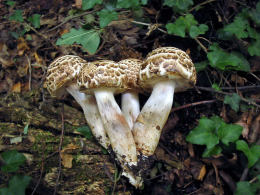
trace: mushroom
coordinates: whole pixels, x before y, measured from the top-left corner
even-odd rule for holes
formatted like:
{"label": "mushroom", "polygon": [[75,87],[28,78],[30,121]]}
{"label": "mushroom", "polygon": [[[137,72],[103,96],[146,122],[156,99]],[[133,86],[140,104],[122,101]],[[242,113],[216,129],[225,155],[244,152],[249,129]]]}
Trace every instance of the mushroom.
{"label": "mushroom", "polygon": [[136,144],[137,150],[141,153],[142,157],[148,157],[154,154],[154,152],[158,144],[162,129],[163,128],[168,117],[173,103],[174,92],[182,91],[193,86],[196,82],[196,70],[189,56],[183,51],[177,48],[171,47],[162,47],[154,50],[147,55],[146,59],[142,65],[139,76],[139,84],[144,90],[152,92],[149,98],[141,110],[141,111],[137,118],[133,128],[133,133]]}
{"label": "mushroom", "polygon": [[78,80],[78,84],[82,92],[89,94],[94,94],[97,102],[98,108],[100,112],[102,120],[108,136],[110,140],[111,145],[114,152],[123,169],[123,175],[129,178],[130,183],[138,188],[142,182],[140,177],[136,176],[132,170],[134,169],[137,164],[136,148],[132,133],[130,128],[120,108],[115,100],[114,95],[122,92],[128,89],[128,86],[125,85],[126,77],[126,66],[119,66],[116,62],[109,60],[100,60],[88,64],[83,67],[80,73]]}
{"label": "mushroom", "polygon": [[106,135],[105,131],[100,115],[94,96],[84,94],[80,92],[77,84],[76,79],[83,65],[88,63],[85,60],[77,56],[71,55],[67,55],[60,57],[53,61],[49,66],[47,72],[47,76],[45,81],[44,86],[49,92],[53,97],[61,97],[67,92],[74,97],[74,98],[81,107],[82,108],[87,122],[92,131],[92,132],[95,137],[104,148],[108,149],[109,145],[110,145],[108,137]]}
{"label": "mushroom", "polygon": [[137,117],[140,112],[140,106],[139,102],[138,91],[140,91],[140,88],[138,84],[137,84],[139,72],[143,61],[138,59],[130,58],[129,59],[125,59],[118,62],[120,68],[121,67],[126,70],[127,79],[126,83],[130,89],[122,93],[121,100],[121,104],[122,112],[124,115],[127,121],[130,128],[131,130]]}

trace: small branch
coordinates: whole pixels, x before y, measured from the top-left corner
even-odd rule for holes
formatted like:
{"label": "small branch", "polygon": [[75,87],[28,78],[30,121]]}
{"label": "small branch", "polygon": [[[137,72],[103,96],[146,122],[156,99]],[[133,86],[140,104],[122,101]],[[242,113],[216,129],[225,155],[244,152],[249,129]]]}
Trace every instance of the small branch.
{"label": "small branch", "polygon": [[215,1],[217,0],[208,0],[206,1],[205,1],[201,3],[198,4],[189,10],[187,11],[190,12],[191,12],[201,6]]}
{"label": "small branch", "polygon": [[50,43],[54,48],[58,50],[58,47],[54,44],[43,34],[39,32],[33,27],[29,24],[25,22],[22,24],[26,27],[28,27],[33,31],[39,36],[43,38],[46,42]]}
{"label": "small branch", "polygon": [[61,153],[63,141],[64,133],[64,103],[62,103],[61,119],[62,121],[62,129],[60,137],[60,141],[58,151],[59,149],[59,168],[57,177],[54,191],[53,195],[56,195],[57,191],[57,189],[61,172],[61,165],[62,167],[61,163],[62,159],[61,158]]}
{"label": "small branch", "polygon": [[256,89],[260,89],[260,85],[250,85],[252,86],[248,86],[236,87],[223,87],[220,89],[225,90],[237,90],[235,89],[242,91],[247,91]]}
{"label": "small branch", "polygon": [[199,38],[194,38],[194,39],[200,46],[206,54],[208,53],[207,48],[197,39]]}
{"label": "small branch", "polygon": [[26,55],[27,60],[28,62],[29,76],[29,82],[28,80],[29,84],[29,91],[31,91],[31,73],[32,71],[31,62],[28,56]]}
{"label": "small branch", "polygon": [[[198,89],[211,92],[222,94],[227,95],[232,95],[232,93],[220,91],[217,91],[212,88],[206,87],[197,87],[197,89]],[[241,100],[249,104],[250,105],[256,106],[256,107],[260,108],[260,105],[257,104],[253,101],[245,98],[240,95]]]}
{"label": "small branch", "polygon": [[[34,195],[37,189],[40,184],[40,180],[41,181],[44,169],[45,160],[44,156],[44,152],[42,154],[41,165],[41,167],[40,176],[35,187],[34,188],[32,193],[30,194],[33,195]],[[45,150],[45,145],[46,147],[45,143],[44,146],[43,151],[46,151]]]}
{"label": "small branch", "polygon": [[191,107],[203,104],[207,104],[212,103],[218,101],[215,99],[213,100],[206,100],[192,103],[177,107],[178,108],[172,108],[171,112],[173,112],[183,109],[190,107]]}
{"label": "small branch", "polygon": [[77,15],[66,18],[65,20],[56,26],[46,31],[46,33],[47,33],[56,29],[68,22],[73,19],[84,16],[85,15],[87,15],[97,11],[100,11],[98,10],[94,10],[92,11],[84,12]]}
{"label": "small branch", "polygon": [[253,73],[251,71],[250,74],[254,77],[259,81],[260,81],[260,78]]}

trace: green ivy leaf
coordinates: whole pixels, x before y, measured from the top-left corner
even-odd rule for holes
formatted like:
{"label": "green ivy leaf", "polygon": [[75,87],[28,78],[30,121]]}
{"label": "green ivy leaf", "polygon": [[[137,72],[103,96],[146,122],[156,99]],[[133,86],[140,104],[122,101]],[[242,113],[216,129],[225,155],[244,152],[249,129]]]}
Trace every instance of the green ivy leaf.
{"label": "green ivy leaf", "polygon": [[219,47],[216,43],[214,43],[209,47],[209,51],[207,55],[207,57],[212,67],[217,68],[221,70],[238,70],[248,72],[250,71],[250,66],[248,62],[240,53],[232,52],[230,53],[226,52],[220,48]]}
{"label": "green ivy leaf", "polygon": [[26,160],[25,156],[22,154],[15,150],[9,150],[11,151],[6,151],[1,154],[2,159],[3,159],[5,164],[1,167],[1,170],[4,172],[14,172],[18,170],[20,165],[24,164]]}
{"label": "green ivy leaf", "polygon": [[100,27],[103,28],[107,26],[111,21],[116,20],[118,19],[118,15],[117,12],[108,10],[107,9],[103,9],[97,13],[99,17],[99,19]]}
{"label": "green ivy leaf", "polygon": [[190,37],[194,38],[198,36],[199,34],[203,34],[208,30],[208,26],[204,24],[200,24],[198,27],[198,22],[197,22],[192,14],[187,14],[186,16],[182,16],[178,17],[174,23],[168,23],[166,26],[167,31],[169,34],[173,34],[178,36],[185,37],[187,31],[189,33]]}
{"label": "green ivy leaf", "polygon": [[221,89],[218,84],[214,83],[213,83],[211,87],[215,90],[217,91],[221,91]]}
{"label": "green ivy leaf", "polygon": [[239,95],[235,93],[234,92],[231,96],[229,95],[225,95],[224,102],[224,103],[229,105],[234,111],[238,112],[239,108],[239,104],[241,99]]}
{"label": "green ivy leaf", "polygon": [[40,26],[40,19],[41,15],[37,14],[34,14],[27,19],[32,23],[35,28],[39,28]]}
{"label": "green ivy leaf", "polygon": [[117,0],[117,4],[116,7],[119,8],[135,8],[140,6],[139,0]]}
{"label": "green ivy leaf", "polygon": [[23,16],[22,17],[23,10],[15,10],[15,11],[9,18],[9,20],[13,21],[22,22],[24,21]]}
{"label": "green ivy leaf", "polygon": [[29,184],[31,179],[31,177],[27,176],[14,175],[10,180],[8,186],[8,188],[4,188],[0,189],[0,195],[25,195],[25,190]]}
{"label": "green ivy leaf", "polygon": [[179,12],[179,13],[188,11],[188,10],[193,4],[193,0],[164,0],[163,6],[164,5],[171,7],[172,7],[175,12]]}
{"label": "green ivy leaf", "polygon": [[81,127],[80,127],[76,129],[79,133],[83,134],[86,138],[90,140],[94,138],[93,137],[91,130],[88,126],[83,126]]}
{"label": "green ivy leaf", "polygon": [[237,183],[237,187],[235,193],[235,195],[246,195],[244,194],[249,195],[255,195],[255,194],[251,188],[250,183],[247,181],[241,181]]}
{"label": "green ivy leaf", "polygon": [[6,3],[6,5],[11,6],[13,6],[17,3],[14,1],[8,0]]}
{"label": "green ivy leaf", "polygon": [[197,72],[204,70],[205,70],[208,65],[208,61],[201,61],[203,62],[199,62],[194,64]]}
{"label": "green ivy leaf", "polygon": [[251,43],[248,48],[248,51],[251,56],[257,55],[255,56],[260,56],[260,38],[255,41],[251,42]]}
{"label": "green ivy leaf", "polygon": [[218,136],[222,142],[226,145],[227,145],[231,142],[235,142],[239,138],[241,134],[243,129],[242,126],[234,124],[227,124],[223,123],[220,127],[217,132]]}
{"label": "green ivy leaf", "polygon": [[199,35],[202,34],[203,34],[208,30],[208,26],[204,24],[200,24],[199,26],[193,26],[195,25],[191,26],[191,27],[189,31],[190,37],[195,38]]}
{"label": "green ivy leaf", "polygon": [[243,38],[247,38],[248,36],[248,32],[246,30],[249,25],[248,21],[244,17],[238,16],[236,16],[233,22],[225,26],[223,30],[232,34],[236,36],[238,39]]}
{"label": "green ivy leaf", "polygon": [[170,23],[166,24],[166,28],[168,33],[171,34],[173,34],[184,38],[185,36],[185,32],[186,28],[183,21],[180,18],[178,21],[177,19],[175,23]]}
{"label": "green ivy leaf", "polygon": [[215,134],[214,132],[216,127],[214,121],[211,120],[207,118],[203,118],[199,120],[199,125],[190,132],[186,138],[187,141],[193,144],[204,145],[208,146],[207,147],[207,149],[211,149],[212,148],[219,143],[219,139]]}
{"label": "green ivy leaf", "polygon": [[250,18],[255,22],[255,25],[256,23],[259,27],[260,23],[260,1],[258,1],[258,3],[256,5],[256,9],[252,9],[249,13]]}
{"label": "green ivy leaf", "polygon": [[248,165],[249,169],[251,167],[259,160],[260,156],[260,145],[256,145],[250,147],[250,149],[246,142],[242,140],[238,140],[237,142],[236,140],[236,149],[242,151],[244,153],[248,160]]}
{"label": "green ivy leaf", "polygon": [[210,157],[211,156],[220,154],[222,151],[221,147],[217,145],[211,148],[206,148],[202,155],[202,157],[206,158],[204,157]]}
{"label": "green ivy leaf", "polygon": [[77,43],[82,45],[90,54],[94,54],[96,51],[99,45],[100,41],[100,37],[98,32],[94,30],[86,30],[82,28],[78,29],[79,30],[72,28],[69,32],[63,35],[62,36],[62,37],[57,40],[56,45],[70,45],[74,43]]}
{"label": "green ivy leaf", "polygon": [[82,0],[82,10],[86,10],[91,9],[96,5],[98,4],[102,4],[103,0]]}

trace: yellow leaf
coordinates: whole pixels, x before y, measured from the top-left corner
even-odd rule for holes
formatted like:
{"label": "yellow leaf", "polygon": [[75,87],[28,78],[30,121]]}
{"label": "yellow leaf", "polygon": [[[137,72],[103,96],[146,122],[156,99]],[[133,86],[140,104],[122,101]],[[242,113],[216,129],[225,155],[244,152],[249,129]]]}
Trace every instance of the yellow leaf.
{"label": "yellow leaf", "polygon": [[13,86],[11,91],[16,93],[20,93],[21,91],[21,83],[19,82],[14,85]]}

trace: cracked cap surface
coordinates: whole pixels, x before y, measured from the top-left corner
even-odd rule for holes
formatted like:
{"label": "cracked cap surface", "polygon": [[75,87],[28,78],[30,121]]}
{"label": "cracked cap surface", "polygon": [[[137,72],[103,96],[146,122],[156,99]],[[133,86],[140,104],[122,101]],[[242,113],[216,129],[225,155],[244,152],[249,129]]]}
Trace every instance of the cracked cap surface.
{"label": "cracked cap surface", "polygon": [[64,94],[66,86],[68,86],[71,82],[75,82],[77,80],[75,80],[84,64],[87,64],[87,61],[77,56],[73,55],[65,55],[54,60],[49,66],[47,71],[47,75],[44,83],[44,87],[48,90],[51,95],[51,96],[58,97],[62,96]]}
{"label": "cracked cap surface", "polygon": [[127,76],[126,85],[135,90],[140,90],[140,86],[138,84],[138,80],[139,74],[143,61],[138,59],[132,58],[127,58],[129,59],[125,59],[118,62],[119,66],[125,69],[126,72],[125,72]]}
{"label": "cracked cap surface", "polygon": [[98,60],[84,65],[79,75],[78,80],[78,85],[80,86],[80,90],[84,92],[89,94],[93,94],[94,89],[109,89],[113,90],[115,94],[123,92],[129,89],[130,87],[126,84],[128,79],[127,76],[127,72],[129,71],[127,66],[123,64],[119,64],[111,60]]}
{"label": "cracked cap surface", "polygon": [[173,47],[162,47],[154,50],[147,55],[146,59],[142,65],[139,75],[139,85],[147,91],[151,91],[154,84],[159,81],[169,80],[170,79],[175,80],[176,84],[175,91],[183,91],[188,88],[191,88],[196,82],[196,72],[195,67],[190,57],[183,51],[177,48]]}

